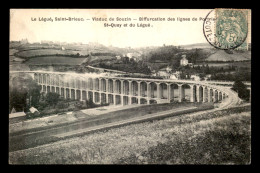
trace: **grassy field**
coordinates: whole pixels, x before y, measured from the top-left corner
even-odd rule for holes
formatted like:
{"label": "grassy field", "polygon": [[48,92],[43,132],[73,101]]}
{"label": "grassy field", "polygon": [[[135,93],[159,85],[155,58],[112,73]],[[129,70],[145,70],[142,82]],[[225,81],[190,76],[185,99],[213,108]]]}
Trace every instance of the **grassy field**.
{"label": "grassy field", "polygon": [[233,54],[229,54],[227,53],[223,50],[217,50],[219,51],[215,51],[217,52],[209,56],[206,60],[207,61],[240,61],[251,60],[251,51],[247,51],[242,53],[239,53],[235,51],[234,52]]}
{"label": "grassy field", "polygon": [[49,64],[71,65],[77,65],[82,63],[86,58],[75,58],[59,56],[45,56],[47,57],[42,57],[32,58],[27,61],[26,60],[26,64],[38,64],[42,65],[47,64],[51,65]]}
{"label": "grassy field", "polygon": [[67,50],[51,49],[50,49],[38,49],[34,50],[30,50],[22,51],[16,53],[16,56],[26,58],[34,57],[38,56],[47,55],[57,55],[55,54],[64,55],[69,55],[78,53],[75,51]]}
{"label": "grassy field", "polygon": [[173,117],[153,121],[130,125],[101,132],[98,132],[57,142],[34,148],[9,153],[9,163],[14,164],[155,164],[246,164],[250,163],[251,114],[250,107],[245,108],[247,109],[240,108],[224,110],[213,113],[193,114],[195,113]]}
{"label": "grassy field", "polygon": [[235,66],[239,68],[241,67],[246,68],[244,67],[251,69],[251,61],[242,61],[238,62],[232,62],[216,63],[211,62],[203,63],[199,63],[194,66],[202,66],[204,63],[204,65],[206,64],[210,67],[217,67],[221,68],[221,67],[225,68],[229,68],[229,66]]}

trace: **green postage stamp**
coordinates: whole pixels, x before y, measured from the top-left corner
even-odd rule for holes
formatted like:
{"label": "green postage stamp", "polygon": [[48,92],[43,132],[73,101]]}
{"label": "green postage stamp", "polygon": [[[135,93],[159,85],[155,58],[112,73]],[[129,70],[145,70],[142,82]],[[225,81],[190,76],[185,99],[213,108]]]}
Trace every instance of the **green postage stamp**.
{"label": "green postage stamp", "polygon": [[246,9],[215,9],[216,22],[215,23],[215,46],[216,46],[221,49],[248,49],[247,39],[248,31],[248,25],[249,19],[248,21],[249,11]]}

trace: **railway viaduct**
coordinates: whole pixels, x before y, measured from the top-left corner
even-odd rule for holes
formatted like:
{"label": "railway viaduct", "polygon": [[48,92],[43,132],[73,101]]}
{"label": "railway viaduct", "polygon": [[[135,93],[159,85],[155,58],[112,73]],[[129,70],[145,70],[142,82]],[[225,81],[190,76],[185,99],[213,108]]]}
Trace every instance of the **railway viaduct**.
{"label": "railway viaduct", "polygon": [[228,97],[228,93],[213,85],[209,85],[193,81],[172,80],[156,79],[134,78],[100,76],[88,74],[75,74],[58,72],[36,71],[25,71],[21,73],[29,73],[33,78],[41,87],[41,91],[45,93],[52,92],[60,93],[60,97],[74,99],[82,101],[91,99],[95,103],[107,103],[115,105],[147,104],[179,102],[187,101],[190,102],[220,102]]}

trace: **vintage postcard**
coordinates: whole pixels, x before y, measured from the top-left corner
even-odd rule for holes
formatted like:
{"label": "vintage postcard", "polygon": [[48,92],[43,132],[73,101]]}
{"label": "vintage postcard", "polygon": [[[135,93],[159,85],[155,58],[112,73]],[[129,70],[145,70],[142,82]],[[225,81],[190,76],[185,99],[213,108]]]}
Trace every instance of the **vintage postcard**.
{"label": "vintage postcard", "polygon": [[88,164],[143,165],[155,164],[182,165],[189,164],[204,165],[247,165],[251,163],[251,9],[235,9],[217,8],[215,9],[10,9],[9,80],[9,165],[45,164]]}

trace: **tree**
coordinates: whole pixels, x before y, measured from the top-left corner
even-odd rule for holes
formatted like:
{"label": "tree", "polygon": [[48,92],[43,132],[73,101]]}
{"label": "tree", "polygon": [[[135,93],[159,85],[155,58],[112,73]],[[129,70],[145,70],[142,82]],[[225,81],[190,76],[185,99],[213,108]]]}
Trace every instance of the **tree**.
{"label": "tree", "polygon": [[30,107],[31,106],[37,107],[38,104],[40,99],[41,94],[40,92],[41,88],[40,87],[37,83],[33,82],[31,82],[27,85],[29,85],[28,88],[29,86],[28,95]]}
{"label": "tree", "polygon": [[14,88],[9,91],[9,98],[10,98],[9,102],[9,106],[10,112],[12,108],[15,108],[17,112],[21,111],[24,111],[25,107],[26,109],[26,105],[27,91],[25,89],[21,90],[16,89],[18,88]]}
{"label": "tree", "polygon": [[[11,77],[9,88],[10,89],[9,92],[10,100],[9,105],[11,110],[13,106],[17,111],[27,111],[27,107],[28,108],[31,106],[37,106],[39,102],[40,98],[40,91],[41,89],[39,85],[34,81],[30,75],[22,74],[20,74],[16,76],[15,75]],[[28,102],[26,101],[28,98]]]}
{"label": "tree", "polygon": [[245,100],[249,100],[250,95],[249,92],[250,92],[247,88],[245,84],[240,80],[236,80],[234,83],[232,88],[230,89],[232,89],[238,93],[238,97]]}
{"label": "tree", "polygon": [[59,100],[59,96],[61,96],[57,93],[54,93],[50,92],[46,94],[46,101],[50,106],[54,106],[55,107]]}

